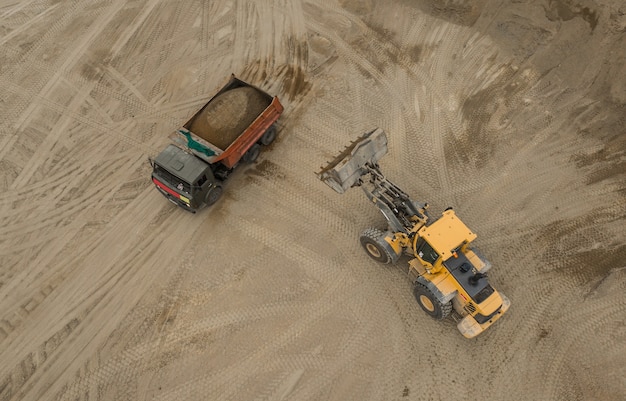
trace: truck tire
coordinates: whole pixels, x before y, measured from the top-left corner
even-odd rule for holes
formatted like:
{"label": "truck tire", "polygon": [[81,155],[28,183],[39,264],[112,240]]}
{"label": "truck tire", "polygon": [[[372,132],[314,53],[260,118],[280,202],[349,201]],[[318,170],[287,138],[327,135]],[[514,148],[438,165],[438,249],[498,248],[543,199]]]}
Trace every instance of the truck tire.
{"label": "truck tire", "polygon": [[271,144],[274,140],[276,137],[276,129],[275,125],[271,125],[262,136],[260,140],[261,144],[266,146]]}
{"label": "truck tire", "polygon": [[260,153],[260,145],[256,143],[250,147],[243,157],[243,161],[247,163],[253,163],[258,157]]}
{"label": "truck tire", "polygon": [[360,242],[366,253],[373,259],[381,263],[388,264],[396,260],[390,251],[390,245],[384,240],[385,234],[383,231],[375,228],[368,228],[361,233]]}
{"label": "truck tire", "polygon": [[451,302],[444,304],[425,286],[418,282],[415,283],[414,292],[415,297],[418,303],[425,312],[432,317],[438,320],[443,319],[449,315],[452,309],[452,305]]}
{"label": "truck tire", "polygon": [[222,186],[220,185],[216,185],[214,186],[208,190],[205,200],[206,206],[210,206],[216,203],[220,198],[223,192]]}

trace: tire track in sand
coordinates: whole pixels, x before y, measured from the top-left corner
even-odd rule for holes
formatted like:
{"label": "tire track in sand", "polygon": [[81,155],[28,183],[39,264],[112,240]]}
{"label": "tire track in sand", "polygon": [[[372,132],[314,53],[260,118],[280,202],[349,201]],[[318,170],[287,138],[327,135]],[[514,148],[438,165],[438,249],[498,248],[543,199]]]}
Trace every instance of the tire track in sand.
{"label": "tire track in sand", "polygon": [[[96,23],[89,31],[76,45],[56,72],[48,81],[40,92],[39,96],[46,98],[55,88],[62,75],[73,65],[77,63],[79,58],[83,55],[85,51],[97,38],[102,31],[113,19],[117,13],[124,5],[125,1],[118,1],[110,7],[102,18],[98,19]],[[36,151],[34,157],[31,158],[27,168],[20,173],[11,186],[11,189],[16,189],[26,185],[44,158],[43,155],[49,153],[54,143],[56,143],[63,132],[61,128],[46,136],[46,140]],[[18,130],[25,126],[39,104],[33,102],[22,114],[17,120],[15,125]]]}
{"label": "tire track in sand", "polygon": [[[104,340],[155,279],[166,277],[171,261],[183,246],[185,241],[172,241],[171,238],[183,238],[189,235],[189,228],[201,224],[190,215],[183,215],[186,225],[173,225],[171,220],[179,221],[182,217],[175,214],[161,224],[178,229],[168,230],[157,236],[150,235],[154,230],[147,230],[158,211],[157,203],[163,205],[161,198],[149,196],[155,189],[149,188],[133,202],[134,207],[127,207],[110,226],[95,248],[75,262],[83,266],[76,274],[65,279],[49,297],[47,302],[36,309],[22,327],[22,335],[11,340],[7,347],[0,352],[0,356],[5,363],[0,369],[0,378],[15,378],[15,373],[8,375],[11,371],[19,368],[21,361],[29,358],[33,344],[46,344],[48,332],[62,328],[66,320],[75,315],[79,322],[76,327],[51,355],[40,361],[26,382],[19,388],[9,387],[14,395],[22,399],[40,399],[45,394],[56,394],[92,355],[92,349]],[[137,211],[141,211],[141,222],[129,227],[128,222],[132,215],[137,215]],[[117,240],[122,235],[128,239],[123,245]],[[61,358],[68,352],[74,354],[73,358]],[[43,381],[37,378],[45,374],[48,379]],[[98,319],[106,314],[111,319]],[[53,378],[51,372],[56,372]],[[109,258],[112,253],[115,257]]]}

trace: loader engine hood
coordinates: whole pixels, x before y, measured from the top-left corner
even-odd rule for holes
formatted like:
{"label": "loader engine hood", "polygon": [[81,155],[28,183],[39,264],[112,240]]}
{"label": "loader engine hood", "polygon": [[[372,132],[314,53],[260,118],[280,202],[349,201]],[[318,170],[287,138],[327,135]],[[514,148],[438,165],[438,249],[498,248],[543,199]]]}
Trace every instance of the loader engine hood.
{"label": "loader engine hood", "polygon": [[490,285],[486,276],[480,274],[476,274],[475,269],[467,257],[460,252],[456,257],[452,257],[442,263],[475,303],[479,304],[488,299],[495,291]]}

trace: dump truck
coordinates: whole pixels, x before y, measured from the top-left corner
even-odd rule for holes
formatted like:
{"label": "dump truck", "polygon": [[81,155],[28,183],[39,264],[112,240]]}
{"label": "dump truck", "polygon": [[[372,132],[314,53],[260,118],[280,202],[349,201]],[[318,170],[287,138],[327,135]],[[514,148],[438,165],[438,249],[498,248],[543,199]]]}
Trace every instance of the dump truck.
{"label": "dump truck", "polygon": [[421,307],[427,314],[436,319],[444,319],[454,311],[458,329],[466,338],[472,338],[483,332],[506,313],[510,306],[510,300],[491,286],[486,273],[492,265],[472,243],[478,236],[462,222],[451,207],[445,209],[438,218],[432,218],[428,211],[428,204],[411,199],[408,194],[384,176],[378,163],[379,159],[387,153],[387,138],[384,130],[377,128],[366,133],[351,144],[317,173],[321,180],[341,195],[353,187],[361,187],[367,198],[381,211],[387,222],[387,228],[370,227],[361,232],[360,243],[368,256],[380,263],[396,263],[402,255],[409,255],[407,272],[413,287],[414,296]]}
{"label": "dump truck", "polygon": [[186,210],[194,213],[200,208],[214,204],[222,195],[224,182],[240,163],[253,163],[259,155],[262,146],[267,146],[273,142],[277,133],[276,122],[284,109],[278,98],[270,95],[261,89],[239,79],[233,74],[225,85],[198,111],[179,129],[170,135],[171,143],[155,158],[150,160],[152,168],[151,178],[158,191],[174,204]]}

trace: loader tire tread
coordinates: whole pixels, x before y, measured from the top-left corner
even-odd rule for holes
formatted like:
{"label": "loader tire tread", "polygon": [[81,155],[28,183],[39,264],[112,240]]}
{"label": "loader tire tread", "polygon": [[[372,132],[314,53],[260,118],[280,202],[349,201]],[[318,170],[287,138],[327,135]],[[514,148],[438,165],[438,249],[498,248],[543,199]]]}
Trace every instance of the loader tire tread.
{"label": "loader tire tread", "polygon": [[414,289],[414,295],[421,308],[430,316],[437,320],[441,320],[447,317],[452,310],[452,302],[443,303],[424,285],[416,281]]}
{"label": "loader tire tread", "polygon": [[393,255],[391,255],[387,248],[383,243],[385,234],[383,231],[376,228],[367,228],[361,233],[360,242],[366,253],[373,259],[380,263],[389,264],[394,260]]}

